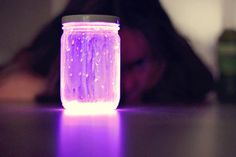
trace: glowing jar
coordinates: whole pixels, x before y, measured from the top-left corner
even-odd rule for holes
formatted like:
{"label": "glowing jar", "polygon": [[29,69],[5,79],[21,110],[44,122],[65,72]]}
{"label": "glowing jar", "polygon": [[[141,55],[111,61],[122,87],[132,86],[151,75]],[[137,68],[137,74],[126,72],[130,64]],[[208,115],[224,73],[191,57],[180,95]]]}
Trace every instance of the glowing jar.
{"label": "glowing jar", "polygon": [[61,39],[61,98],[64,109],[81,110],[79,111],[86,109],[93,110],[116,109],[118,105],[120,97],[120,38],[118,34],[119,26],[119,18],[114,16],[102,15],[71,15],[62,17],[63,31]]}

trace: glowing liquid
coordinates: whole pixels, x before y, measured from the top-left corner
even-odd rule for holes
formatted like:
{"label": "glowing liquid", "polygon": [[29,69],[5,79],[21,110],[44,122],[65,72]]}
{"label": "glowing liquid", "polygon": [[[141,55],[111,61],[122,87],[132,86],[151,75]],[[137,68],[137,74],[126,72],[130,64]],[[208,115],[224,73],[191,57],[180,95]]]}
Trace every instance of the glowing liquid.
{"label": "glowing liquid", "polygon": [[120,98],[120,39],[118,35],[118,25],[113,23],[91,22],[78,22],[76,23],[66,23],[63,28],[64,30],[61,40],[61,98],[64,108],[69,109],[83,110],[84,109],[116,109]]}

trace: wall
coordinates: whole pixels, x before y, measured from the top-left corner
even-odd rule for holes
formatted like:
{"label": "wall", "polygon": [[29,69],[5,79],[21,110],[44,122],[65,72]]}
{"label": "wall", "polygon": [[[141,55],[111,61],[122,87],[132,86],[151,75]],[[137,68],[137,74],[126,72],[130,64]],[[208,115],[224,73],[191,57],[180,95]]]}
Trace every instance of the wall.
{"label": "wall", "polygon": [[193,0],[161,0],[164,6],[176,27],[183,35],[189,39],[190,43],[195,50],[198,55],[210,69],[213,73],[213,74],[217,75],[216,48],[217,40],[223,28],[223,9],[224,5],[222,4],[223,0],[197,0],[199,1]]}
{"label": "wall", "polygon": [[63,10],[66,5],[69,1],[70,0],[59,0],[61,1],[57,0],[51,0],[52,5],[51,8],[51,15],[54,16],[55,16]]}
{"label": "wall", "polygon": [[1,55],[0,59],[0,63],[3,63],[13,56],[14,53],[20,48],[28,44],[33,38],[37,32],[48,19],[48,14],[49,16],[51,4],[49,0],[44,0],[40,1],[36,0],[22,0],[18,1],[12,0],[0,0],[0,17],[1,21],[0,30],[0,53]]}

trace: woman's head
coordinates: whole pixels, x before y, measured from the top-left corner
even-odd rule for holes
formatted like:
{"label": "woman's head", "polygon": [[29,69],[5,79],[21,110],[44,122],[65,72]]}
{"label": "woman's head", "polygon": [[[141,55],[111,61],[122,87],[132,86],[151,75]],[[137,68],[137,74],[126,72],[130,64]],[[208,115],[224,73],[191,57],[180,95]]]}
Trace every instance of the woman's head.
{"label": "woman's head", "polygon": [[123,103],[142,103],[142,97],[144,93],[151,89],[151,88],[157,84],[161,77],[164,69],[164,62],[158,62],[155,58],[153,54],[151,46],[147,39],[144,35],[140,30],[131,29],[126,27],[123,27],[120,32],[121,40],[121,61],[122,68],[121,72],[122,84],[122,99]]}

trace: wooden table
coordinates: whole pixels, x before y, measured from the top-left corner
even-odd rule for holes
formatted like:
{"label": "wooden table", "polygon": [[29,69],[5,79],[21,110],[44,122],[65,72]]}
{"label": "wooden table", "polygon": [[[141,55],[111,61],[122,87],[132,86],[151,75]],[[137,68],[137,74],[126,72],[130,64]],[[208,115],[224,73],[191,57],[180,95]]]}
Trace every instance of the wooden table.
{"label": "wooden table", "polygon": [[41,107],[37,105],[26,106],[20,105],[6,105],[2,104],[0,107],[0,157],[77,157],[94,157],[121,157],[177,157],[232,157],[236,156],[236,105],[209,105],[205,106],[199,105],[187,107],[187,105],[171,106],[142,107],[121,109],[111,113],[90,115],[72,115],[59,108],[45,107]]}

